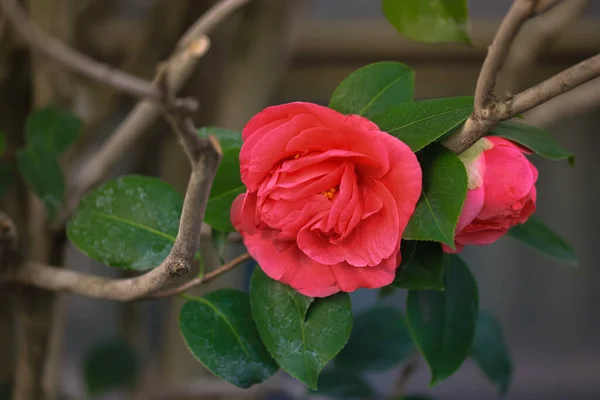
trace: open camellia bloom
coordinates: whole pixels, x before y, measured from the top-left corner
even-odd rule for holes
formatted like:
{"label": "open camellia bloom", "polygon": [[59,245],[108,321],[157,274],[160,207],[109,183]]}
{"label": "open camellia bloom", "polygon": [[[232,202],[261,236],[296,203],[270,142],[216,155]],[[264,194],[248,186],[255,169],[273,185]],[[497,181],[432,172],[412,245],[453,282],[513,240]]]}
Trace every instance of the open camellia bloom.
{"label": "open camellia bloom", "polygon": [[[466,245],[484,245],[492,243],[507,233],[511,227],[526,222],[536,209],[536,190],[535,186],[538,176],[538,172],[534,165],[523,154],[531,154],[530,151],[504,138],[489,136],[478,141],[475,145],[460,156],[466,166],[469,180],[469,188],[456,230],[455,238],[456,250],[460,251]],[[444,246],[445,252],[454,252],[449,247]]]}
{"label": "open camellia bloom", "polygon": [[267,275],[292,287],[307,296],[324,297],[340,291],[350,292],[360,288],[379,288],[392,282],[400,260],[399,246],[402,234],[413,213],[421,192],[422,174],[417,158],[406,144],[379,129],[374,123],[358,115],[346,116],[329,108],[310,103],[295,102],[267,108],[249,121],[242,133],[244,142],[240,153],[241,177],[248,190],[233,202],[231,215],[232,223],[241,234],[248,251]]}

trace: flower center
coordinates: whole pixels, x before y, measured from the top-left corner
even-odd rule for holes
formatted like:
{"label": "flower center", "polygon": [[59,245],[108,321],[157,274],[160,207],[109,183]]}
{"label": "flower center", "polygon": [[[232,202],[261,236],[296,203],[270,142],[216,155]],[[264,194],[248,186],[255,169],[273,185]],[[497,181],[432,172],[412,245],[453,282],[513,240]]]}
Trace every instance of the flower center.
{"label": "flower center", "polygon": [[321,193],[323,195],[328,199],[331,200],[333,198],[335,191],[336,193],[336,188],[332,188],[328,190]]}

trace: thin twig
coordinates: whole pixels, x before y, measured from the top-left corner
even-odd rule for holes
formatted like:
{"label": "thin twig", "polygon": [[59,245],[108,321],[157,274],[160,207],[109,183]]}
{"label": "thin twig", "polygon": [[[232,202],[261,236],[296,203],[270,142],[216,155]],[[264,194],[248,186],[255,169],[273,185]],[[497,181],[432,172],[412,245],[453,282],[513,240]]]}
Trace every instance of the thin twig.
{"label": "thin twig", "polygon": [[[84,195],[107,175],[114,164],[134,146],[161,113],[161,107],[157,104],[147,101],[141,101],[134,108],[103,145],[82,167],[77,175],[72,179],[73,184],[69,191],[69,195],[65,204],[57,219],[56,228],[61,229],[70,217]],[[180,39],[174,52],[166,63],[168,69],[169,87],[172,92],[177,92],[192,73],[199,59],[207,49],[208,43],[206,36],[216,25],[249,0],[221,0],[198,20]]]}
{"label": "thin twig", "polygon": [[498,75],[508,55],[512,43],[514,39],[524,23],[533,14],[536,0],[515,0],[507,14],[501,23],[489,49],[478,78],[475,92],[474,109],[475,114],[482,114],[490,101],[493,101],[493,93]]}
{"label": "thin twig", "polygon": [[59,62],[66,67],[89,78],[109,85],[138,97],[151,99],[155,101],[161,101],[158,91],[154,88],[150,82],[95,60],[73,49],[45,33],[29,19],[23,10],[15,0],[0,0],[0,8],[8,21],[19,35],[36,51]]}
{"label": "thin twig", "polygon": [[233,269],[243,262],[251,258],[250,254],[246,253],[235,258],[229,262],[212,271],[204,276],[195,278],[177,287],[157,292],[149,297],[158,298],[170,297],[184,292],[194,287],[204,284]]}

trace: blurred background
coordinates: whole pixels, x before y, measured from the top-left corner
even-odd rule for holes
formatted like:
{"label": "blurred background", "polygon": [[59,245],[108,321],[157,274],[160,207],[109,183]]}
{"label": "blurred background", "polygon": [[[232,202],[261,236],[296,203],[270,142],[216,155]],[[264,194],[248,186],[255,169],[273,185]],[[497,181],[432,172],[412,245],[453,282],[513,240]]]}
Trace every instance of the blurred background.
{"label": "blurred background", "polygon": [[[600,269],[594,253],[600,225],[599,150],[600,105],[587,102],[585,97],[600,90],[599,82],[589,82],[590,89],[577,91],[568,101],[555,102],[526,115],[526,120],[549,129],[557,140],[576,154],[575,166],[534,158],[540,173],[538,184],[538,215],[572,244],[582,265],[578,268],[567,267],[508,238],[488,247],[466,249],[463,254],[478,279],[481,307],[492,312],[502,323],[516,368],[508,400],[557,399],[599,400],[600,394]],[[268,105],[299,100],[327,104],[332,91],[350,72],[371,62],[389,60],[404,62],[416,71],[416,100],[473,94],[476,79],[488,46],[511,1],[470,0],[472,48],[454,45],[423,45],[406,40],[385,21],[378,0],[254,0],[219,26],[211,37],[211,48],[182,92],[199,97],[202,105],[197,118],[198,126],[213,125],[240,130],[250,117]],[[86,352],[96,344],[121,337],[135,348],[143,365],[137,398],[210,399],[287,398],[303,393],[294,381],[278,375],[262,388],[243,393],[211,377],[189,353],[179,335],[177,317],[182,300],[174,299],[125,305],[61,294],[56,305],[56,322],[51,347],[51,364],[45,372],[48,389],[83,398],[81,367]],[[157,63],[167,57],[179,37],[214,1],[200,0],[28,0],[31,18],[53,35],[93,57],[150,79]],[[21,125],[30,108],[53,102],[71,109],[87,121],[86,139],[70,156],[74,170],[108,136],[135,103],[133,99],[69,73],[48,60],[31,56],[27,47],[3,22],[0,14],[0,128],[10,134],[9,149],[22,144]],[[544,16],[532,21],[517,39],[500,82],[501,89],[514,92],[542,80],[600,51],[600,1],[569,0]],[[157,122],[142,141],[114,170],[112,174],[138,173],[160,176],[184,192],[188,171],[187,161],[163,122]],[[428,390],[429,371],[423,362],[406,390],[448,400],[497,399],[497,392],[470,360],[456,375]],[[0,291],[0,381],[11,376],[14,345],[10,313]],[[69,247],[66,261],[70,268],[111,277],[119,274],[95,263]],[[210,291],[222,286],[245,288],[252,267],[251,263],[201,289]],[[354,309],[365,309],[377,301],[377,291],[358,291],[352,295]],[[369,377],[382,394],[390,390],[398,370]],[[26,221],[28,208],[11,201],[14,190],[2,198],[3,208]],[[237,237],[231,237],[228,258],[244,252]],[[403,308],[405,293],[399,291],[386,301]],[[213,266],[219,264],[208,240],[202,245]],[[132,393],[120,393],[107,398],[133,398]]]}

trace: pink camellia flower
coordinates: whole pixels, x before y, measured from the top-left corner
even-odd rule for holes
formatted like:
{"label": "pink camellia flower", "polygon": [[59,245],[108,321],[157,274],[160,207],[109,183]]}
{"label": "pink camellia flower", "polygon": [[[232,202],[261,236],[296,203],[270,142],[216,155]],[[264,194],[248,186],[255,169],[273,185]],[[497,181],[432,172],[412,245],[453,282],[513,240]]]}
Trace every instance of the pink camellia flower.
{"label": "pink camellia flower", "polygon": [[[534,165],[523,154],[531,154],[530,151],[504,138],[490,136],[482,139],[460,156],[466,166],[469,180],[467,196],[456,229],[455,239],[456,251],[461,251],[464,245],[483,245],[492,243],[507,233],[510,227],[526,222],[536,209],[536,191],[535,184],[538,177],[538,172]],[[444,245],[444,251],[451,253],[453,250]]]}
{"label": "pink camellia flower", "polygon": [[406,144],[379,129],[373,122],[356,115],[346,116],[329,108],[310,103],[296,102],[267,108],[252,118],[242,132],[244,142],[240,153],[241,177],[248,191],[235,199],[231,213],[232,223],[241,234],[248,251],[269,277],[289,285],[306,296],[324,297],[340,291],[350,292],[360,288],[379,288],[392,282],[400,260],[399,247],[402,234],[413,212],[421,192],[422,173],[415,155]]}

